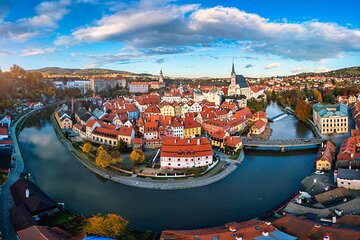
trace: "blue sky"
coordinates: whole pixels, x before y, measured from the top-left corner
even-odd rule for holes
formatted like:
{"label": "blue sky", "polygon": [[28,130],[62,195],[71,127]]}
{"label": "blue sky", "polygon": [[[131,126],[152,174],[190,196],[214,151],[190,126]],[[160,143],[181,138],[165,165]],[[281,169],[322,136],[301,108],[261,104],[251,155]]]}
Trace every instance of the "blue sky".
{"label": "blue sky", "polygon": [[224,77],[230,74],[231,64],[234,59],[237,73],[255,77],[285,75],[307,71],[320,71],[360,65],[360,18],[358,12],[360,1],[314,0],[229,0],[225,1],[205,0],[201,1],[143,0],[138,1],[74,0],[40,1],[36,0],[2,0],[0,4],[0,67],[5,70],[15,63],[27,69],[32,69],[50,66],[73,68],[83,68],[96,67],[157,74],[161,68],[166,76],[196,76]]}

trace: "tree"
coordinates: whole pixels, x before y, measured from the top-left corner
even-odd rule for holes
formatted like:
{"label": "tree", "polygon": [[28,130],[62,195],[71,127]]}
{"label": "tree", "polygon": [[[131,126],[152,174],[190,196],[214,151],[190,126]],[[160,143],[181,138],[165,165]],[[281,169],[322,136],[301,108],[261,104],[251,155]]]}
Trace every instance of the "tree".
{"label": "tree", "polygon": [[89,142],[88,142],[84,144],[82,148],[82,151],[86,153],[88,153],[92,151],[94,149],[91,143]]}
{"label": "tree", "polygon": [[115,214],[109,214],[105,215],[101,214],[98,214],[88,219],[87,218],[86,222],[84,226],[84,230],[87,234],[92,235],[105,237],[112,238],[119,238],[119,236],[125,233],[127,229],[128,221],[120,216]]}
{"label": "tree", "polygon": [[128,151],[128,147],[126,141],[125,143],[122,139],[118,141],[115,148],[117,150],[121,153],[126,153]]}
{"label": "tree", "polygon": [[101,167],[105,168],[111,165],[112,161],[112,158],[108,152],[104,149],[100,149],[100,146],[97,151],[97,156],[95,160],[95,164]]}
{"label": "tree", "polygon": [[145,163],[146,157],[146,156],[142,150],[140,149],[135,149],[135,151],[134,149],[130,155],[130,160],[134,162],[136,164],[141,164]]}
{"label": "tree", "polygon": [[310,118],[311,114],[311,108],[310,104],[306,103],[306,102],[302,100],[297,102],[295,109],[295,115],[299,120],[304,121]]}
{"label": "tree", "polygon": [[321,92],[315,89],[313,92],[313,94],[317,102],[322,103],[323,101],[322,95]]}

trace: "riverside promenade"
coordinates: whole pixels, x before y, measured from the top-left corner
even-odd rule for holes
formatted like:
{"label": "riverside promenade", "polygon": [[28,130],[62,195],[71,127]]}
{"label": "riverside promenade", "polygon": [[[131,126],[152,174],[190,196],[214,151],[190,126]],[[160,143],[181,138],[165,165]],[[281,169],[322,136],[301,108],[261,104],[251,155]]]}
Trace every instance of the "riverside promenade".
{"label": "riverside promenade", "polygon": [[11,223],[9,210],[14,206],[10,190],[10,186],[16,182],[19,178],[24,169],[24,160],[19,147],[17,136],[17,129],[21,129],[21,127],[25,120],[30,116],[41,109],[35,109],[19,118],[13,125],[11,128],[11,138],[13,142],[13,152],[14,166],[11,170],[5,183],[2,187],[0,199],[0,229],[2,233],[2,239],[11,240],[17,240],[18,238],[16,233]]}
{"label": "riverside promenade", "polygon": [[[121,175],[99,167],[85,158],[75,149],[70,141],[63,136],[62,132],[52,114],[51,121],[59,141],[71,152],[73,156],[77,158],[83,165],[91,171],[100,176],[109,180],[122,184],[133,187],[148,189],[159,190],[175,190],[195,188],[209,185],[219,181],[229,175],[237,169],[236,163],[230,163],[224,170],[216,166],[210,171],[201,176],[197,177],[189,177],[185,179],[165,179],[159,180],[153,179],[149,177],[145,178],[139,177],[135,175],[131,176],[127,176]],[[222,170],[222,171],[213,175],[210,173],[216,172]]]}

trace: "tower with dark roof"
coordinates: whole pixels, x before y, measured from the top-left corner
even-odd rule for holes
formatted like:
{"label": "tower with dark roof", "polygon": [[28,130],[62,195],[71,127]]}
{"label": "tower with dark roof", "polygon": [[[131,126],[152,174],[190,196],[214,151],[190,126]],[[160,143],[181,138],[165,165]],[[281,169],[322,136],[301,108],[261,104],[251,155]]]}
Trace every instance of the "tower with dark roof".
{"label": "tower with dark roof", "polygon": [[159,80],[160,83],[163,83],[164,81],[163,73],[161,69],[160,71]]}
{"label": "tower with dark roof", "polygon": [[231,96],[238,96],[242,95],[246,96],[247,99],[249,99],[251,94],[251,89],[248,83],[244,77],[243,75],[236,75],[234,64],[234,61],[232,64],[231,78],[231,82],[228,89],[228,95]]}

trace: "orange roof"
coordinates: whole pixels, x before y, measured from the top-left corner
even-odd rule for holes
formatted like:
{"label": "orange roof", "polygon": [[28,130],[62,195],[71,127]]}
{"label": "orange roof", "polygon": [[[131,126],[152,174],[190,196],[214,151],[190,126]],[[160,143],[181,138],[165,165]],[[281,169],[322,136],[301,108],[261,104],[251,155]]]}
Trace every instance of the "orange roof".
{"label": "orange roof", "polygon": [[242,143],[241,139],[238,137],[231,136],[227,136],[225,139],[224,144],[232,147],[236,147],[238,144]]}
{"label": "orange roof", "polygon": [[267,123],[261,120],[257,120],[254,124],[254,126],[258,129],[259,129],[263,128],[266,124]]}
{"label": "orange roof", "polygon": [[141,138],[133,138],[132,140],[132,144],[142,144],[143,143],[143,139]]}
{"label": "orange roof", "polygon": [[[355,239],[359,239],[359,230],[347,228],[340,228],[339,225],[335,226],[330,226],[320,225],[316,222],[309,220],[304,217],[299,217],[289,214],[288,214],[278,219],[273,222],[273,225],[279,229],[283,229],[283,231],[296,237],[300,240],[315,239],[313,240],[323,239],[326,235],[332,240]],[[320,227],[314,227],[317,223]]]}
{"label": "orange roof", "polygon": [[188,118],[186,119],[185,120],[184,125],[184,129],[196,128],[201,127],[199,123],[193,119],[189,118]]}
{"label": "orange roof", "polygon": [[178,138],[169,138],[164,140],[161,150],[161,157],[195,157],[212,155],[212,148],[210,143],[208,139],[203,137],[203,138],[184,139]]}

